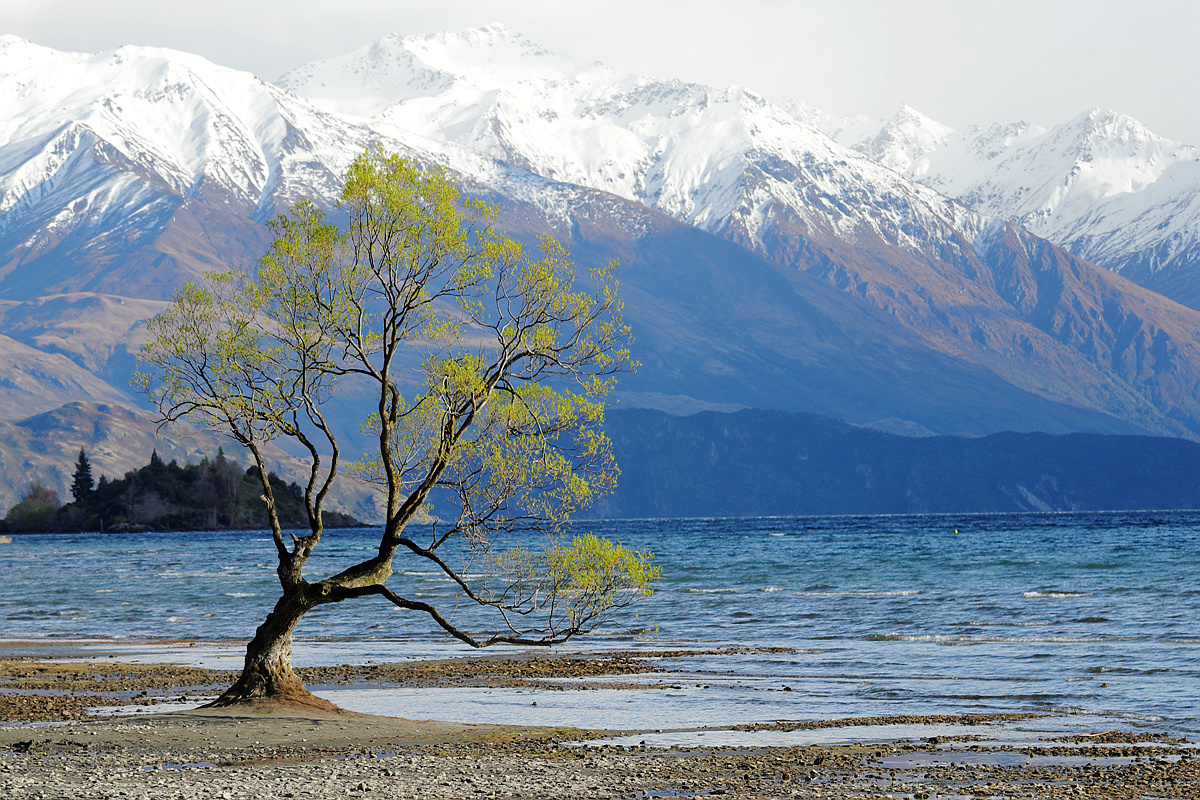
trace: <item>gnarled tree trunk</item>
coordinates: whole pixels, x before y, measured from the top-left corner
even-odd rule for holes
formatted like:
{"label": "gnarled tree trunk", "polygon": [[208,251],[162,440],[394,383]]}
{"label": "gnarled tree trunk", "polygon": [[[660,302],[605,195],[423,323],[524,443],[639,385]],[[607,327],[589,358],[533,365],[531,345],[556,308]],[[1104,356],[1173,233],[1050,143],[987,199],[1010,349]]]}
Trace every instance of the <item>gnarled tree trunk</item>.
{"label": "gnarled tree trunk", "polygon": [[305,613],[320,604],[308,596],[307,585],[302,585],[282,596],[247,646],[246,656],[242,673],[238,680],[216,700],[206,705],[211,708],[258,702],[307,707],[327,711],[342,712],[336,705],[310,693],[292,669],[292,636],[296,626]]}

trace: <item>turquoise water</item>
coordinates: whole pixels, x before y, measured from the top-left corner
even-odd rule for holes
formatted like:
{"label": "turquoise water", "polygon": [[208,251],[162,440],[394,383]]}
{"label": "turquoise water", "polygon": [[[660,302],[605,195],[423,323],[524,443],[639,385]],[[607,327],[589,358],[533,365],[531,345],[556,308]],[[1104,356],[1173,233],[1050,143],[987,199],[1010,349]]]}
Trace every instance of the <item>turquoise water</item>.
{"label": "turquoise water", "polygon": [[[659,660],[672,674],[648,678],[666,689],[531,693],[513,690],[330,692],[342,705],[416,717],[586,725],[606,728],[702,725],[840,716],[1031,711],[1184,732],[1200,731],[1200,513],[1143,513],[783,518],[595,522],[580,527],[656,553],[664,581],[655,596],[593,637],[570,642],[564,649],[787,648],[786,652],[752,652]],[[0,642],[99,640],[96,650],[122,649],[229,667],[276,597],[272,543],[263,532],[33,536],[0,547],[6,590],[0,594]],[[434,630],[427,619],[371,600],[318,609],[301,623],[296,649],[297,664],[366,662],[472,653]],[[331,531],[309,567],[312,578],[339,569],[374,550],[373,531]],[[453,585],[423,565],[400,563],[389,584],[400,594],[454,607]],[[458,620],[473,627],[479,620],[460,610]],[[185,645],[148,645],[154,640],[185,640]]]}

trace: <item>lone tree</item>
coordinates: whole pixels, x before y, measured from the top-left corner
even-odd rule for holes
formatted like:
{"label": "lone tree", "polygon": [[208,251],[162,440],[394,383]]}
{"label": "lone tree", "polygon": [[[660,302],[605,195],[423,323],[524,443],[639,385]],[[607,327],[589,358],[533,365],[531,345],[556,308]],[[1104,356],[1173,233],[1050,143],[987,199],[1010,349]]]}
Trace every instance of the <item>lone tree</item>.
{"label": "lone tree", "polygon": [[[631,551],[589,534],[566,540],[564,526],[570,515],[613,487],[616,473],[609,440],[601,431],[605,399],[616,373],[632,368],[610,266],[592,271],[588,288],[581,288],[563,249],[548,237],[532,252],[493,229],[494,209],[460,195],[444,174],[393,154],[368,151],[350,165],[338,206],[350,221],[341,231],[305,200],[271,224],[276,237],[254,274],[211,273],[205,285],[187,284],[151,324],[137,380],[158,407],[164,422],[190,416],[232,437],[250,452],[258,468],[277,555],[281,597],[248,645],[242,675],[213,705],[261,698],[319,704],[291,671],[292,633],[307,611],[324,604],[373,596],[426,615],[449,634],[476,648],[498,643],[549,646],[591,629],[650,591],[658,573],[648,553]],[[322,539],[322,510],[341,464],[339,442],[326,415],[334,388],[351,381],[369,398],[364,425],[374,445],[345,471],[380,487],[385,515],[377,553],[317,582],[306,579],[303,566]],[[430,563],[452,580],[459,594],[495,614],[489,632],[466,630],[437,608],[387,585],[397,554]],[[264,458],[263,444],[288,438],[308,452],[309,477],[303,493],[309,531],[284,537]],[[502,534],[547,534],[545,548],[501,545]],[[409,529],[436,498],[436,523]]]}
{"label": "lone tree", "polygon": [[82,502],[90,496],[94,488],[94,482],[90,462],[87,457],[85,451],[81,449],[78,457],[75,471],[73,475],[71,490],[72,496],[75,502]]}

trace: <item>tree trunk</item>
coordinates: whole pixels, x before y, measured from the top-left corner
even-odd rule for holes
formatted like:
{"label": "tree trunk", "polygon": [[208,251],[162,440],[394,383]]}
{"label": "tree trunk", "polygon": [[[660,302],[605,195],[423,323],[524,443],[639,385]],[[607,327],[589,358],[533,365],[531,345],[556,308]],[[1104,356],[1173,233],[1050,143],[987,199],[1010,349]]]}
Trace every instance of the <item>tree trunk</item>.
{"label": "tree trunk", "polygon": [[306,596],[305,587],[301,586],[281,597],[248,645],[243,671],[238,680],[217,699],[204,707],[215,708],[240,704],[263,703],[305,707],[338,713],[345,713],[335,705],[310,693],[291,668],[293,631],[303,615],[317,605]]}

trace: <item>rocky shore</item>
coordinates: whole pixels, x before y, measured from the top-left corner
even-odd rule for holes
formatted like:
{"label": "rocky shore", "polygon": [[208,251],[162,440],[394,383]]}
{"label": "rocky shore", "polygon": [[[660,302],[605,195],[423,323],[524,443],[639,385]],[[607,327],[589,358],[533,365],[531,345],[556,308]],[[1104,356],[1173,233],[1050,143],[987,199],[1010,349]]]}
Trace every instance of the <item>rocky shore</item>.
{"label": "rocky shore", "polygon": [[[513,798],[786,797],[809,798],[1188,798],[1200,798],[1200,763],[1189,743],[1153,731],[1117,730],[1014,744],[992,743],[970,731],[977,726],[1017,718],[1011,715],[879,718],[742,726],[743,732],[836,729],[866,725],[963,725],[961,736],[926,736],[869,744],[792,747],[714,747],[665,750],[595,743],[607,734],[569,729],[523,728],[401,720],[395,718],[272,707],[185,711],[98,718],[85,713],[93,706],[212,695],[231,675],[172,666],[0,660],[0,798],[195,798]],[[305,677],[313,684],[382,679],[406,684],[547,679],[572,676],[644,673],[634,656],[618,654],[601,658],[470,659],[424,664],[334,668]]]}

